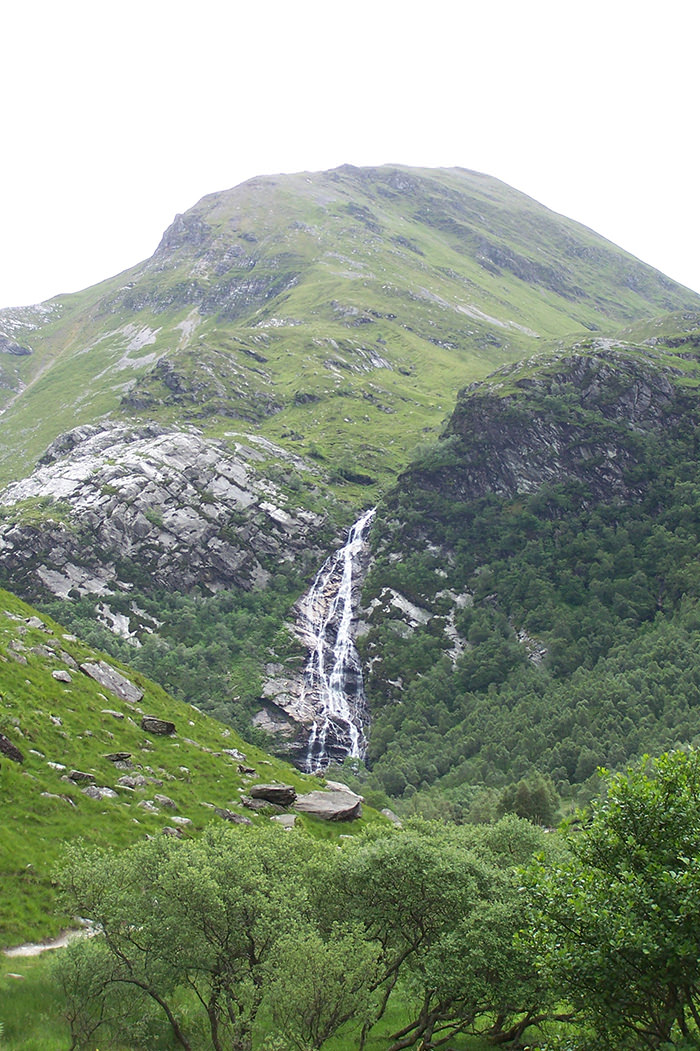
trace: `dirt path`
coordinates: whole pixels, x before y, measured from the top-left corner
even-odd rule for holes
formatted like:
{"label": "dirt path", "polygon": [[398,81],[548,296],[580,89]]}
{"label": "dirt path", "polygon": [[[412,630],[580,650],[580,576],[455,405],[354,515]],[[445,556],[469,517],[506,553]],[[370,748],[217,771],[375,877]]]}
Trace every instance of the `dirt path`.
{"label": "dirt path", "polygon": [[14,947],[1,950],[3,955],[10,958],[21,957],[33,957],[48,951],[65,947],[75,939],[92,936],[95,932],[88,929],[73,929],[65,932],[56,938],[37,943],[27,943]]}

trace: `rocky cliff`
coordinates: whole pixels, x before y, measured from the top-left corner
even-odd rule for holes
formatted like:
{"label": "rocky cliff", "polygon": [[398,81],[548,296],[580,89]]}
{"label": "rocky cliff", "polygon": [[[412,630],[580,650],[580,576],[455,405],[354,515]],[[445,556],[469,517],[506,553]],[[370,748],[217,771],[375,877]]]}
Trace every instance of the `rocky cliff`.
{"label": "rocky cliff", "polygon": [[105,596],[137,586],[142,590],[170,589],[216,591],[224,587],[262,588],[270,581],[274,565],[314,551],[323,517],[294,505],[259,466],[272,456],[279,457],[288,470],[310,471],[299,459],[265,443],[212,441],[196,431],[149,426],[133,428],[120,424],[79,427],[53,442],[30,477],[9,485],[0,495],[4,515],[0,525],[0,561],[3,577],[34,596],[48,592],[60,597],[85,594]]}

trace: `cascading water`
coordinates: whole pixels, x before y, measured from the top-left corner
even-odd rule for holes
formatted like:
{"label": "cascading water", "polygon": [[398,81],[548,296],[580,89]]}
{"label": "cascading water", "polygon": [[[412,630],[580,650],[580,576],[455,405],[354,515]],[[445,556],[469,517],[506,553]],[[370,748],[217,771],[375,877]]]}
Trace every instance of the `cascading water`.
{"label": "cascading water", "polygon": [[301,604],[302,630],[311,651],[305,670],[302,700],[310,702],[316,714],[311,729],[305,765],[309,773],[324,769],[330,761],[348,756],[363,758],[366,747],[364,728],[366,721],[366,705],[361,665],[351,632],[353,613],[353,578],[365,541],[365,537],[376,511],[373,507],[362,515],[350,530],[346,544],[327,559],[317,575],[312,587]]}

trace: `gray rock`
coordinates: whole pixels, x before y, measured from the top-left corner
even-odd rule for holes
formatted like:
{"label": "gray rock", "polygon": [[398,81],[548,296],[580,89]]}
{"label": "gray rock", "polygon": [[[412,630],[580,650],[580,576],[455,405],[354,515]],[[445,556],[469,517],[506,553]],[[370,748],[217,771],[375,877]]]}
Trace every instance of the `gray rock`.
{"label": "gray rock", "polygon": [[353,820],[361,816],[362,810],[361,798],[353,793],[347,793],[339,791],[330,792],[314,791],[297,798],[294,806],[297,811],[331,821],[340,821]]}
{"label": "gray rock", "polygon": [[227,821],[235,824],[246,825],[251,825],[252,821],[248,818],[242,815],[237,814],[226,808],[215,807],[214,811],[218,816]]}
{"label": "gray rock", "polygon": [[132,753],[126,752],[115,752],[106,754],[102,757],[113,763],[124,762],[131,758]]}
{"label": "gray rock", "polygon": [[162,786],[162,781],[156,778],[150,777],[140,774],[134,775],[124,775],[117,780],[117,785],[128,789],[143,788],[151,785]]}
{"label": "gray rock", "polygon": [[293,804],[297,796],[296,791],[291,785],[281,784],[259,784],[251,786],[249,793],[253,799],[263,800],[281,806],[287,806]]}
{"label": "gray rock", "polygon": [[105,662],[101,660],[97,665],[87,662],[80,665],[80,670],[121,699],[129,703],[136,703],[143,698],[143,691]]}
{"label": "gray rock", "polygon": [[160,794],[154,794],[154,801],[158,806],[169,809],[176,810],[178,805],[168,796]]}
{"label": "gray rock", "polygon": [[24,762],[24,758],[23,754],[18,747],[11,742],[4,734],[0,733],[0,753],[4,755],[12,761],[20,764]]}
{"label": "gray rock", "polygon": [[171,821],[176,824],[183,826],[192,825],[192,820],[186,817],[177,815],[173,815],[171,818]]}
{"label": "gray rock", "polygon": [[107,714],[118,720],[124,720],[124,714],[120,712],[108,709],[102,709],[100,714]]}
{"label": "gray rock", "polygon": [[285,829],[292,829],[296,823],[296,815],[292,814],[275,814],[270,817],[270,820],[277,822]]}
{"label": "gray rock", "polygon": [[91,784],[82,789],[82,792],[89,797],[97,800],[101,800],[107,798],[116,798],[119,794],[112,789],[107,787]]}
{"label": "gray rock", "polygon": [[64,670],[61,669],[52,671],[52,676],[54,680],[67,683],[71,683],[73,681],[70,673]]}
{"label": "gray rock", "polygon": [[94,775],[78,770],[69,770],[68,777],[71,781],[78,782],[94,783],[96,779]]}
{"label": "gray rock", "polygon": [[144,716],[141,721],[141,727],[144,731],[161,736],[168,736],[176,733],[176,728],[174,723],[151,716]]}
{"label": "gray rock", "polygon": [[402,822],[398,816],[389,808],[384,808],[379,812],[384,816],[393,823],[396,827],[401,828],[402,826]]}
{"label": "gray rock", "polygon": [[254,799],[246,795],[242,795],[240,799],[241,805],[254,811],[258,811],[269,810],[272,805],[265,800],[261,799]]}

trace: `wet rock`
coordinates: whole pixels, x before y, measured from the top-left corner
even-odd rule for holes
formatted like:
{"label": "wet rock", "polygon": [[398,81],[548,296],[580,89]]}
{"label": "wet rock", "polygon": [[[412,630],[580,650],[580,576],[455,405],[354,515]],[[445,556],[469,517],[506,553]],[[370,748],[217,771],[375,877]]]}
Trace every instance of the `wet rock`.
{"label": "wet rock", "polygon": [[291,785],[281,784],[260,784],[252,786],[249,790],[250,796],[254,799],[263,800],[281,806],[289,806],[294,802],[297,797],[296,791]]}
{"label": "wet rock", "polygon": [[151,716],[144,716],[141,721],[141,728],[145,731],[160,736],[167,736],[172,735],[177,731],[174,723]]}

